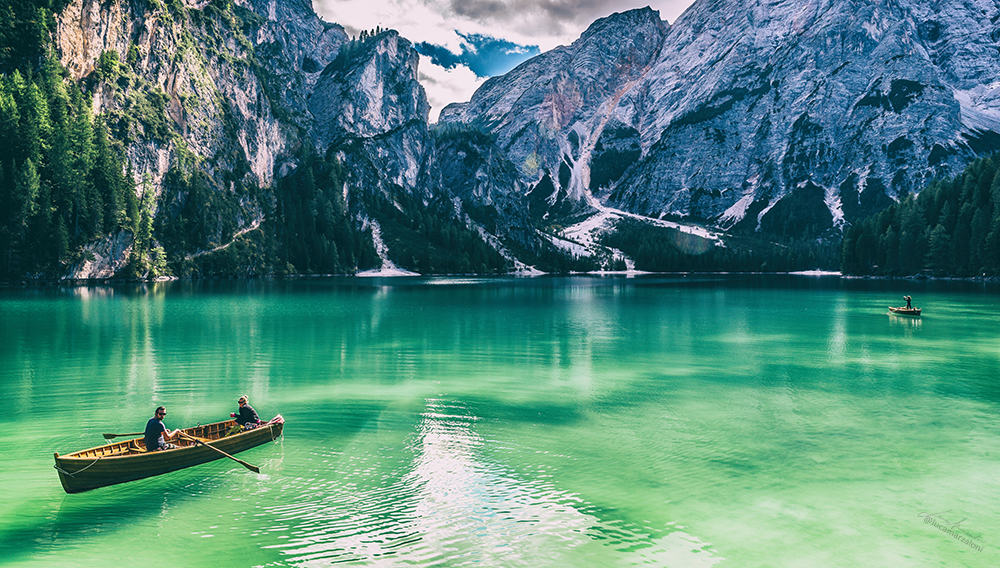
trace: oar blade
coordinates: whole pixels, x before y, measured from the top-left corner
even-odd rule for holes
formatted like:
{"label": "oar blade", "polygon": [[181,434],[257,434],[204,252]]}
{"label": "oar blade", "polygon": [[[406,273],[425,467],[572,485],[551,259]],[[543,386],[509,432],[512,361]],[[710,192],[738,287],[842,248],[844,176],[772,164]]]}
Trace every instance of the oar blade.
{"label": "oar blade", "polygon": [[110,433],[106,433],[102,434],[105,439],[109,440],[113,439],[117,437],[134,436],[140,436],[144,434],[144,432],[139,432],[135,433],[128,433],[122,434]]}
{"label": "oar blade", "polygon": [[223,455],[228,458],[239,463],[254,473],[260,473],[260,468],[232,456],[211,444],[198,439],[189,435],[182,431],[181,430],[180,435],[181,436],[195,442],[195,443],[208,448]]}

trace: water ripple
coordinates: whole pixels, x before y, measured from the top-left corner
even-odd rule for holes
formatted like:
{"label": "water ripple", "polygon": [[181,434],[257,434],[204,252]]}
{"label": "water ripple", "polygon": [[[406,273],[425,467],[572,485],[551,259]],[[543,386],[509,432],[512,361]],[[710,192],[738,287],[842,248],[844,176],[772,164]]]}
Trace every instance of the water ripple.
{"label": "water ripple", "polygon": [[593,554],[593,547],[613,547],[623,556],[660,565],[665,558],[688,560],[680,565],[709,565],[720,560],[706,544],[676,528],[657,533],[617,520],[603,521],[592,507],[575,495],[558,489],[545,479],[526,480],[482,456],[484,440],[474,428],[479,420],[464,407],[451,402],[431,399],[408,446],[414,458],[395,478],[378,487],[362,488],[354,484],[327,483],[314,488],[307,480],[298,480],[301,501],[268,509],[275,521],[258,534],[279,530],[288,532],[288,539],[264,547],[280,550],[290,563],[307,567],[351,562],[375,566],[406,564],[421,566],[478,564],[482,565],[533,566],[566,563],[567,558],[586,558]]}

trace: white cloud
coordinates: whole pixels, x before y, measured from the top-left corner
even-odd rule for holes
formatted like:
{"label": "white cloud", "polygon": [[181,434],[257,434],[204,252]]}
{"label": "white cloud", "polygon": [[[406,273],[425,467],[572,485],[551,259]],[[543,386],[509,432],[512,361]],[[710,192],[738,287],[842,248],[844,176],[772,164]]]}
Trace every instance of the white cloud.
{"label": "white cloud", "polygon": [[455,29],[464,30],[463,22],[450,21],[449,13],[443,4],[432,0],[313,0],[314,9],[326,21],[343,25],[350,35],[356,35],[362,30],[372,30],[377,26],[397,30],[405,38],[415,43],[425,41],[446,47],[455,52],[461,52],[462,39],[456,34]]}
{"label": "white cloud", "polygon": [[446,69],[430,62],[428,58],[421,56],[418,71],[418,79],[424,87],[431,107],[429,122],[437,122],[441,109],[451,102],[468,101],[472,95],[485,79],[479,78],[469,68],[462,65],[457,65],[451,69]]}

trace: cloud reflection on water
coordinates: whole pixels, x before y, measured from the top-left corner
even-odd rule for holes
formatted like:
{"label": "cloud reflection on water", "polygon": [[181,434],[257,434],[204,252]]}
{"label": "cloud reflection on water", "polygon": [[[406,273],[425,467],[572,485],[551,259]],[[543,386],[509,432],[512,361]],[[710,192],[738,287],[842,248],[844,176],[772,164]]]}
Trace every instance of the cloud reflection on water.
{"label": "cloud reflection on water", "polygon": [[406,472],[395,481],[370,489],[360,489],[354,484],[328,484],[318,488],[306,488],[305,500],[270,511],[279,515],[273,529],[287,530],[288,541],[264,547],[279,549],[296,565],[309,566],[358,561],[371,566],[395,566],[402,562],[420,566],[471,564],[505,566],[581,565],[606,556],[601,549],[614,548],[616,557],[660,565],[683,566],[708,566],[723,560],[707,549],[711,546],[671,526],[656,539],[618,519],[607,521],[583,511],[593,508],[573,494],[558,489],[547,479],[526,480],[484,456],[489,451],[503,451],[503,441],[485,439],[475,428],[480,421],[463,403],[429,398],[409,447],[414,457]]}

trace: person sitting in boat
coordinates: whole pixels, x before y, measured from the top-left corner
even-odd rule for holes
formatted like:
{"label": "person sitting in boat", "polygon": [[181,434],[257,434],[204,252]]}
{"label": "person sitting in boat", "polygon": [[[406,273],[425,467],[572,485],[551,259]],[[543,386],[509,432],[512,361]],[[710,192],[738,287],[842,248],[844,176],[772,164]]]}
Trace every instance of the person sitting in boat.
{"label": "person sitting in boat", "polygon": [[236,423],[241,426],[243,430],[249,430],[257,428],[261,423],[257,413],[248,403],[248,398],[245,394],[238,398],[239,412],[230,415],[236,418]]}
{"label": "person sitting in boat", "polygon": [[176,448],[177,446],[166,441],[176,436],[181,430],[169,431],[163,423],[162,420],[166,413],[164,406],[160,406],[155,409],[154,416],[147,423],[144,434],[147,451],[156,451],[172,449]]}
{"label": "person sitting in boat", "polygon": [[906,308],[907,310],[911,310],[913,309],[911,303],[912,299],[910,295],[907,295],[902,298],[906,301]]}

